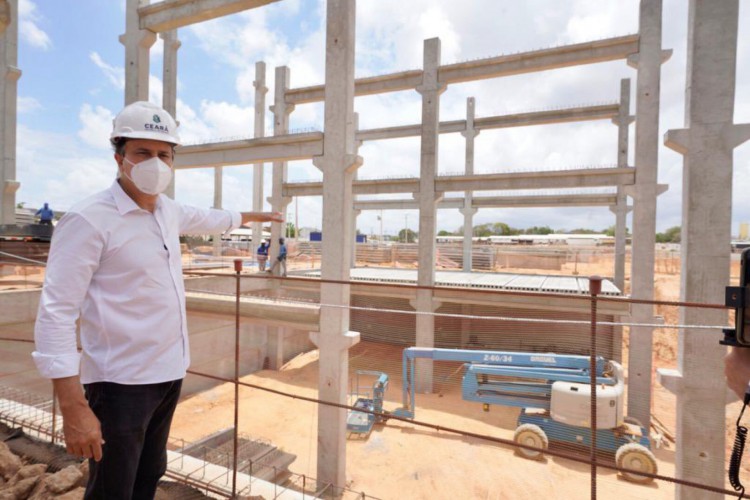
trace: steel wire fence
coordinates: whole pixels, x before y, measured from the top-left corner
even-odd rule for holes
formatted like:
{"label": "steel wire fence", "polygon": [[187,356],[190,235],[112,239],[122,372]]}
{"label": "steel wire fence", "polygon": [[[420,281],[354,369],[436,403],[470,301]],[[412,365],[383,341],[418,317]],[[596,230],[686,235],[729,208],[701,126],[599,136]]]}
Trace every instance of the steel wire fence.
{"label": "steel wire fence", "polygon": [[[625,297],[562,293],[417,286],[402,283],[326,282],[350,287],[349,305],[320,303],[320,278],[273,278],[262,275],[232,275],[194,271],[189,293],[223,304],[220,313],[191,309],[190,330],[195,361],[186,382],[188,388],[175,417],[173,433],[185,442],[169,445],[174,453],[217,433],[239,433],[245,440],[266,443],[296,458],[268,464],[241,458],[243,446],[239,446],[236,468],[232,445],[205,455],[201,473],[169,474],[213,496],[232,495],[232,474],[271,476],[269,499],[288,491],[316,497],[378,498],[518,498],[504,489],[511,483],[516,493],[564,498],[581,498],[585,482],[594,481],[593,494],[626,498],[673,498],[675,483],[698,490],[731,496],[729,485],[705,485],[675,478],[676,434],[676,398],[652,377],[648,453],[622,464],[617,462],[617,449],[598,434],[596,449],[587,428],[608,414],[606,406],[594,405],[599,416],[592,419],[590,399],[577,399],[579,432],[553,427],[543,429],[546,440],[537,434],[517,434],[534,410],[542,411],[541,419],[554,420],[549,404],[555,388],[525,368],[511,375],[493,370],[520,353],[534,354],[539,362],[595,356],[623,366],[623,416],[634,396],[627,392],[631,344],[641,341],[631,333],[630,307],[638,302]],[[347,404],[322,401],[318,390],[321,379],[319,353],[304,329],[298,329],[297,310],[346,309],[352,330],[360,333],[360,341],[348,350]],[[677,368],[679,337],[685,330],[713,336],[732,322],[722,304],[685,304],[658,290],[653,312],[664,320],[640,324],[653,328],[653,369]],[[343,418],[374,423],[366,433],[350,430],[347,442],[347,485],[317,484],[319,416],[321,407],[335,407]],[[0,409],[2,414],[16,414],[12,424],[54,435],[51,422],[24,424],[35,404],[9,392],[1,399],[21,403],[22,408]],[[418,359],[412,376],[405,368],[404,350],[417,346],[456,352],[457,359]],[[695,308],[719,311],[727,318],[725,323],[680,325],[680,311]],[[14,334],[0,339],[5,352],[29,354],[31,346],[18,335],[27,329],[14,327]],[[0,380],[31,388],[29,369],[3,368]],[[583,369],[565,389],[596,389],[606,396],[610,381],[586,383],[579,377],[591,374]],[[375,399],[378,375],[387,374],[387,385],[378,411],[356,402]],[[413,300],[416,290],[431,291],[435,310],[416,311]],[[471,361],[471,354],[487,351],[499,357],[483,364]],[[407,405],[414,386],[413,416],[403,417],[396,412]],[[235,486],[235,493],[254,496],[252,485]],[[244,307],[236,324],[230,319],[235,302]],[[613,435],[624,432],[619,424],[614,431],[603,421],[600,431]],[[735,402],[726,410],[728,424],[739,410]],[[424,335],[425,317],[433,334],[429,346]],[[728,457],[734,427],[725,428]],[[238,353],[240,378],[234,378],[234,353]],[[641,465],[653,458],[657,469],[652,473]],[[268,316],[273,308],[286,308],[283,316]],[[206,471],[215,465],[222,470],[209,478]],[[233,423],[233,413],[239,413],[239,425]],[[45,402],[42,411],[55,413]],[[534,409],[533,400],[545,400]]]}

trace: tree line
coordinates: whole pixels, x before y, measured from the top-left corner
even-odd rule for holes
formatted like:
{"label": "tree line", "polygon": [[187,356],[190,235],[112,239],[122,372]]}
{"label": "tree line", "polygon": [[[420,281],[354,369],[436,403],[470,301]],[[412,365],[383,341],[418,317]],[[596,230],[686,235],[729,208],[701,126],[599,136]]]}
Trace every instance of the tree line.
{"label": "tree line", "polygon": [[[605,234],[608,236],[615,236],[615,226],[613,225],[601,230],[597,230],[586,228],[578,228],[570,230],[555,230],[547,226],[534,226],[524,229],[518,228],[514,228],[503,222],[497,222],[495,223],[487,223],[474,226],[472,232],[475,237],[500,236],[527,235],[570,234]],[[663,232],[656,233],[656,243],[679,243],[681,240],[681,226],[676,226],[670,228]],[[438,231],[438,236],[463,236],[463,227],[459,227],[456,231],[452,232],[445,230]],[[626,235],[630,236],[630,231],[626,227]]]}

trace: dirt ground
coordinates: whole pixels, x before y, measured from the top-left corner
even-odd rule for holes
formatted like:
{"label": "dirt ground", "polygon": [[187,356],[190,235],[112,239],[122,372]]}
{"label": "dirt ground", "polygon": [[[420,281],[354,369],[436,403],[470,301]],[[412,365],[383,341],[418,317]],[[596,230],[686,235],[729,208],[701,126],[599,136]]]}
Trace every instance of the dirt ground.
{"label": "dirt ground", "polygon": [[[383,425],[377,425],[368,438],[351,438],[347,440],[347,487],[381,499],[459,499],[577,498],[588,495],[590,466],[569,460],[548,456],[542,461],[532,461],[517,456],[512,447],[417,426],[411,423],[392,420]],[[242,388],[240,395],[240,432],[269,442],[298,457],[289,469],[298,474],[316,475],[316,447],[317,413],[314,405],[253,389]],[[490,412],[483,412],[480,404],[462,401],[459,387],[445,384],[435,394],[417,395],[416,420],[490,436],[512,439],[519,410],[493,406]],[[192,442],[232,423],[234,390],[232,385],[224,385],[193,397],[181,404],[173,422],[172,434]],[[315,398],[318,367],[317,351],[294,358],[282,371],[263,371],[242,378],[245,382],[280,391]],[[673,488],[667,484],[640,485],[629,483],[610,471],[600,469],[598,491],[602,498],[614,497],[640,499],[673,498]],[[392,411],[400,406],[401,376],[392,374],[385,408]],[[662,449],[655,452],[662,473],[673,474],[671,450]],[[378,351],[386,364],[400,359],[401,349],[395,346],[388,349],[378,346]],[[363,342],[353,350],[352,355],[372,347]],[[585,458],[586,452],[579,452],[579,456]],[[555,448],[567,452],[571,449]]]}
{"label": "dirt ground", "polygon": [[[381,499],[450,499],[585,498],[589,496],[590,467],[570,460],[548,456],[542,461],[532,461],[517,456],[511,447],[392,420],[384,425],[377,425],[368,438],[347,439],[347,487]],[[289,468],[293,473],[316,477],[316,458],[317,408],[314,404],[243,387],[240,391],[240,432],[255,439],[265,440],[298,457]],[[417,420],[512,440],[518,409],[493,406],[490,412],[483,412],[480,404],[463,402],[457,384],[436,387],[438,393],[417,396]],[[181,402],[175,417],[171,436],[193,442],[212,433],[233,426],[233,385],[223,385]],[[280,391],[313,398],[317,397],[318,358],[315,351],[296,357],[280,371],[266,370],[244,377],[244,381]],[[654,381],[653,396],[653,414],[661,432],[666,435],[662,447],[654,450],[660,474],[673,475],[675,444],[669,440],[675,429],[675,397]],[[613,471],[599,469],[598,494],[603,498],[640,499],[674,498],[673,484],[661,482],[648,485],[633,484],[619,477]],[[657,329],[654,334],[654,368],[676,368],[678,331],[671,329]],[[657,300],[679,300],[679,262],[658,262],[654,295]],[[371,366],[401,366],[401,348],[363,342],[351,350],[350,357],[369,356]],[[386,395],[386,411],[401,406],[401,372],[389,370],[390,388]],[[612,274],[612,262],[576,263],[575,270],[579,276]],[[0,283],[0,288],[24,288],[38,285],[43,275],[7,276]],[[727,406],[726,442],[728,456],[734,437],[734,422],[741,406],[739,402]],[[657,305],[656,312],[668,324],[679,323],[679,309]],[[739,274],[738,262],[733,262],[732,277],[735,282]],[[743,467],[744,482],[750,482],[750,466]],[[573,274],[574,269],[567,265],[558,274]],[[630,339],[626,329],[624,339],[626,346]],[[525,270],[504,270],[510,272],[529,272]]]}

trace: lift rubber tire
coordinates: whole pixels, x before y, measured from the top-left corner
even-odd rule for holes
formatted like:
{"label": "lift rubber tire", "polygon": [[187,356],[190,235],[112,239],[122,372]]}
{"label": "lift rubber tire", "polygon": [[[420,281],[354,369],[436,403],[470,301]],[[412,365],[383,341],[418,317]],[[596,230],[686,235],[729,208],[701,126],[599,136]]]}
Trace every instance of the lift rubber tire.
{"label": "lift rubber tire", "polygon": [[[637,443],[629,443],[622,446],[617,450],[615,458],[617,466],[619,467],[642,471],[653,474],[657,474],[657,465],[655,457],[651,451],[642,445]],[[620,471],[624,478],[632,482],[645,484],[653,481],[653,478],[646,476],[642,476],[635,473]]]}
{"label": "lift rubber tire", "polygon": [[644,427],[642,423],[637,418],[629,416],[625,416],[624,418],[624,422],[629,424],[636,425],[639,427],[643,428]]}
{"label": "lift rubber tire", "polygon": [[[548,438],[543,430],[538,425],[526,423],[519,426],[516,430],[514,436],[514,442],[546,450],[549,444]],[[543,458],[543,452],[519,447],[517,450],[523,457],[537,460]]]}

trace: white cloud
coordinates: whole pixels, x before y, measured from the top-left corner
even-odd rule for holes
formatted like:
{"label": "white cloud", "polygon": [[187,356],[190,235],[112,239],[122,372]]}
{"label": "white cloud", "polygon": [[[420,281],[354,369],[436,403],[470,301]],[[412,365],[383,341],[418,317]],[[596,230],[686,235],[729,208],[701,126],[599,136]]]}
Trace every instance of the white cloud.
{"label": "white cloud", "polygon": [[79,112],[79,119],[81,123],[81,128],[77,134],[84,143],[93,148],[102,149],[111,149],[109,143],[109,138],[112,131],[112,126],[114,115],[111,111],[101,106],[92,107],[91,105],[86,103],[81,108]]}
{"label": "white cloud", "polygon": [[19,124],[17,138],[17,175],[22,184],[16,199],[27,202],[31,206],[40,206],[45,202],[49,202],[53,209],[65,210],[78,201],[108,186],[114,178],[116,170],[114,162],[111,158],[111,153],[103,150],[93,152],[88,148],[82,148],[73,135],[48,132],[29,128]]}
{"label": "white cloud", "polygon": [[[565,31],[560,37],[560,43],[576,43],[637,32],[638,16],[638,2],[602,2],[595,0],[576,0],[573,4],[573,12],[567,23]],[[627,27],[631,29],[623,31]]]}
{"label": "white cloud", "polygon": [[92,62],[100,69],[115,88],[123,91],[125,87],[125,76],[123,67],[111,65],[105,62],[97,52],[91,52],[89,56]]}
{"label": "white cloud", "polygon": [[206,123],[218,137],[229,137],[240,136],[247,137],[253,135],[253,130],[254,108],[250,107],[243,107],[225,102],[217,102],[205,100],[201,102],[201,115]]}
{"label": "white cloud", "polygon": [[38,26],[38,22],[42,19],[38,13],[36,4],[31,0],[19,0],[18,8],[19,24],[19,34],[21,38],[34,47],[46,50],[52,47],[52,42],[48,34]]}
{"label": "white cloud", "polygon": [[39,100],[33,97],[23,96],[19,96],[17,100],[17,111],[19,114],[24,113],[30,113],[43,108],[43,107]]}

